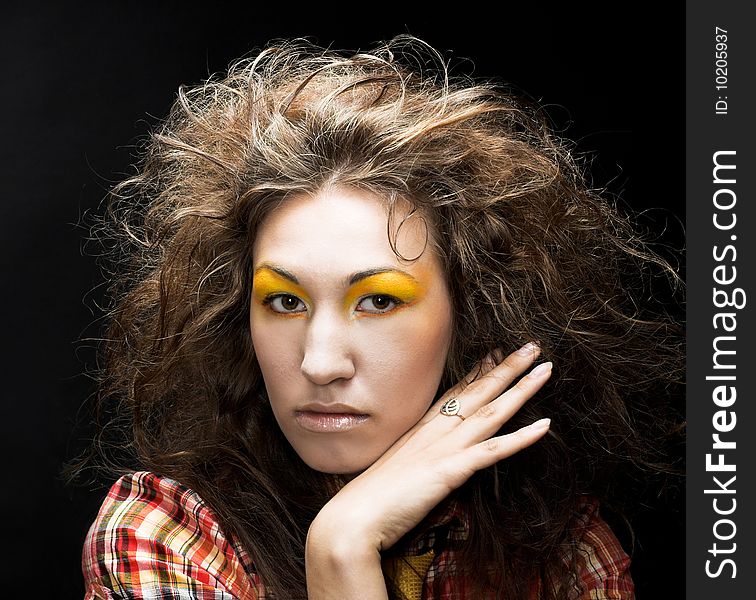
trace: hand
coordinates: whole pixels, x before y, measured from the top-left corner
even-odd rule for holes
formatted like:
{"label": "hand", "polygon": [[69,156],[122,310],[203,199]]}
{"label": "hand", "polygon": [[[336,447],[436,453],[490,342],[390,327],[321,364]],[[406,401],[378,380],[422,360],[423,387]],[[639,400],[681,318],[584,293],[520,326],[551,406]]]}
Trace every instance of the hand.
{"label": "hand", "polygon": [[[532,364],[540,351],[535,345],[527,345],[498,363],[490,355],[463,380],[434,403],[424,417],[365,471],[351,481],[328,502],[313,521],[308,537],[308,548],[326,547],[337,555],[342,548],[345,555],[374,555],[390,547],[419,522],[453,490],[459,487],[476,471],[489,466],[532,444],[545,434],[550,420],[544,419],[508,435],[494,436],[501,427],[548,379],[551,373],[551,363],[540,364],[510,388],[511,383]],[[440,414],[441,406],[453,397],[459,401],[462,418]]]}

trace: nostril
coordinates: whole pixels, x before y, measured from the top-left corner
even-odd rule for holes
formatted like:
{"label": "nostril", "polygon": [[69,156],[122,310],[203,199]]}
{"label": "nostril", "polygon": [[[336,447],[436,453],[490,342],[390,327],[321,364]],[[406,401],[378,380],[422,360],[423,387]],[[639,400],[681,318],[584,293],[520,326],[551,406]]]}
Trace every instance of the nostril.
{"label": "nostril", "polygon": [[344,353],[319,353],[307,352],[301,364],[301,370],[307,379],[318,385],[325,385],[339,379],[349,379],[355,374],[354,365],[350,357]]}

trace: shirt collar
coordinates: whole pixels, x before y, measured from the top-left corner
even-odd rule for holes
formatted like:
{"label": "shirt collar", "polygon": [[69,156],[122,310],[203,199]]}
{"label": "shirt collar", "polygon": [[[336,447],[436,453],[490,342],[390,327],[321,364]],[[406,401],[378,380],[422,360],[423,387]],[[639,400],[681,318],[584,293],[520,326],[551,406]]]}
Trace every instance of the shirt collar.
{"label": "shirt collar", "polygon": [[434,548],[439,544],[443,546],[450,542],[463,541],[469,537],[470,531],[470,513],[458,498],[447,498],[435,508],[428,515],[419,525],[415,534],[405,548],[407,554],[423,554]]}

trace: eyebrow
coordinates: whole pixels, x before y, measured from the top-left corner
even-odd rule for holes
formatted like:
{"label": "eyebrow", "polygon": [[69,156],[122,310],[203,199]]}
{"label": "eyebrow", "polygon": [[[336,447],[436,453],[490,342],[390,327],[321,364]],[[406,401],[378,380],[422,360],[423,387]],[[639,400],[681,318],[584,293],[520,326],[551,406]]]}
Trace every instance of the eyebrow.
{"label": "eyebrow", "polygon": [[263,270],[269,270],[274,272],[282,277],[291,281],[294,283],[299,284],[299,282],[296,276],[290,272],[280,267],[267,263],[263,263],[255,270],[255,274]]}
{"label": "eyebrow", "polygon": [[[360,281],[378,274],[387,273],[396,273],[409,278],[413,281],[417,283],[415,277],[405,271],[390,267],[380,267],[357,272],[349,276],[348,282],[350,286]],[[262,263],[255,271],[255,273],[266,269],[274,272],[284,278],[289,280],[294,283],[299,284],[298,278],[293,274],[287,270],[275,265],[268,263]]]}
{"label": "eyebrow", "polygon": [[378,274],[387,273],[395,273],[409,278],[413,281],[417,283],[417,280],[410,274],[402,270],[388,267],[376,268],[358,272],[352,275],[349,279],[349,284],[350,286],[360,281]]}

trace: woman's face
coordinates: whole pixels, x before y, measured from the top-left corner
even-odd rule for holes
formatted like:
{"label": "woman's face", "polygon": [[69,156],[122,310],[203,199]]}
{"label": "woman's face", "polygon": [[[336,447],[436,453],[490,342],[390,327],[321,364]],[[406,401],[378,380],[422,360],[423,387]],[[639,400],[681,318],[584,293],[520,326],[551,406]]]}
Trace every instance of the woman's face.
{"label": "woman's face", "polygon": [[[450,298],[439,260],[426,239],[431,233],[421,218],[414,214],[399,228],[396,242],[398,253],[415,261],[401,260],[390,247],[388,232],[397,233],[396,225],[388,228],[388,211],[381,199],[365,191],[337,187],[314,196],[300,195],[287,200],[263,221],[253,247],[253,287],[250,315],[252,340],[274,414],[281,429],[297,453],[311,468],[328,473],[352,474],[367,468],[424,415],[436,395],[450,343],[452,314]],[[399,204],[394,221],[400,223],[410,207]]]}

